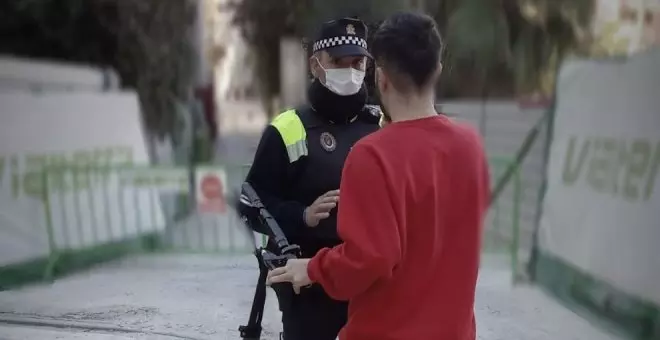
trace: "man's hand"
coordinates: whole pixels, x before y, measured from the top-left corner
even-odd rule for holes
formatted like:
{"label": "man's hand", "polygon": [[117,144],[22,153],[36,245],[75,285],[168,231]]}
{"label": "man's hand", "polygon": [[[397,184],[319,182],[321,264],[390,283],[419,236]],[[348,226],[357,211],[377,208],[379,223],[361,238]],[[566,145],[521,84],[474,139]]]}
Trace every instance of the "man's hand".
{"label": "man's hand", "polygon": [[336,207],[339,200],[339,190],[332,190],[324,194],[316,199],[310,206],[305,209],[304,214],[304,219],[307,226],[312,227],[316,227],[320,221],[329,217],[330,215],[330,211]]}
{"label": "man's hand", "polygon": [[268,273],[267,282],[268,285],[279,283],[289,282],[292,283],[295,294],[300,294],[300,288],[312,284],[307,272],[308,264],[311,259],[291,259],[287,261],[286,266],[274,269]]}

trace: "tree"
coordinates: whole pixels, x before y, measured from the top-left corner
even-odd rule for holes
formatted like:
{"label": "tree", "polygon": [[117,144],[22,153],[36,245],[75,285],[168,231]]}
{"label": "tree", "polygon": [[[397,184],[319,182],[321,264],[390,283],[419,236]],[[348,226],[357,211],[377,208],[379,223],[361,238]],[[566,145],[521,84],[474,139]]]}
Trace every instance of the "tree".
{"label": "tree", "polygon": [[113,0],[8,0],[0,2],[0,27],[3,33],[3,42],[0,46],[0,53],[26,57],[75,62],[113,68],[118,71],[123,87],[137,89],[147,130],[151,136],[159,138],[170,136],[177,142],[178,125],[175,101],[188,103],[191,99],[194,68],[190,29],[195,18],[196,9],[194,0],[145,0],[135,1]]}
{"label": "tree", "polygon": [[0,29],[3,33],[3,42],[0,46],[0,53],[7,55],[12,55],[43,59],[61,60],[103,66],[113,66],[115,53],[117,48],[117,40],[111,33],[96,20],[96,10],[106,10],[102,7],[90,6],[90,1],[82,0],[7,0],[0,2]]}
{"label": "tree", "polygon": [[[594,8],[594,0],[498,0],[488,1],[489,6],[483,6],[486,2],[478,0],[443,0],[433,10],[443,32],[451,40],[448,44],[450,64],[464,60],[470,50],[473,54],[474,67],[494,73],[486,85],[488,93],[499,92],[508,96],[538,92],[549,94],[553,91],[556,69],[563,59],[570,54],[585,55],[591,43],[589,29]],[[452,79],[448,82],[450,95],[470,93],[463,86],[474,86],[475,82],[461,65],[450,65],[454,74],[460,74],[460,79],[468,79],[467,84],[454,87],[456,80]],[[451,58],[451,53],[459,53],[458,60]],[[498,43],[494,45],[492,38],[497,35]],[[476,6],[476,2],[482,2],[482,6]],[[487,24],[491,29],[485,29]]]}
{"label": "tree", "polygon": [[146,0],[134,1],[112,0],[96,0],[113,4],[116,8],[119,19],[116,23],[109,21],[109,28],[115,32],[118,40],[117,66],[126,85],[134,87],[140,95],[141,106],[144,113],[146,125],[160,138],[169,135],[175,138],[178,124],[176,109],[178,103],[189,103],[192,99],[192,91],[196,66],[194,62],[195,55],[192,40],[191,28],[196,16],[195,2],[187,0]]}
{"label": "tree", "polygon": [[513,48],[517,89],[521,93],[539,92],[550,95],[554,90],[555,77],[562,60],[571,55],[588,56],[593,41],[590,28],[595,8],[595,0],[518,0],[518,5],[519,12],[515,14],[520,26]]}
{"label": "tree", "polygon": [[236,10],[235,23],[239,26],[257,58],[257,81],[266,104],[279,93],[279,39],[285,36],[301,37],[310,34],[315,26],[324,19],[345,15],[359,15],[373,25],[394,10],[411,6],[431,14],[437,21],[442,35],[446,38],[445,67],[438,93],[442,98],[457,97],[513,96],[541,92],[548,94],[552,92],[556,70],[561,61],[570,54],[585,54],[590,46],[589,28],[594,7],[594,0],[428,0],[424,1],[382,0],[327,1],[319,0],[242,0],[233,4]]}
{"label": "tree", "polygon": [[445,8],[450,10],[445,15],[442,27],[446,39],[447,51],[445,60],[446,68],[442,82],[444,86],[439,89],[450,95],[452,90],[463,96],[468,95],[485,98],[494,88],[495,82],[501,94],[508,83],[510,57],[510,32],[507,19],[500,3],[495,0],[464,0],[460,2],[447,2]]}
{"label": "tree", "polygon": [[240,0],[232,3],[230,7],[235,11],[234,22],[240,29],[255,58],[256,80],[267,113],[273,114],[274,110],[271,106],[274,98],[280,93],[279,46],[282,37],[293,37],[302,39],[311,37],[321,22],[335,18],[346,16],[357,16],[368,22],[375,22],[397,9],[404,8],[405,0],[338,0],[334,1],[320,0]]}
{"label": "tree", "polygon": [[455,96],[474,95],[474,89],[484,89],[485,93],[497,92],[510,96],[516,94],[527,94],[539,91],[548,94],[552,92],[556,70],[561,61],[570,54],[586,54],[590,45],[589,28],[594,8],[594,0],[444,0],[431,3],[427,9],[433,13],[447,41],[448,52],[446,60],[448,71],[444,75],[442,92],[443,96]]}

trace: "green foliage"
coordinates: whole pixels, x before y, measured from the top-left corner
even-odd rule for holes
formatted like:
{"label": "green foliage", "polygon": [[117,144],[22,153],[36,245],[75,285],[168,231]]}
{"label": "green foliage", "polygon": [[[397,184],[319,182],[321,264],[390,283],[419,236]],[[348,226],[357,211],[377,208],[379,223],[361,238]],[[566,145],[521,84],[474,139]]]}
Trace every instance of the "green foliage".
{"label": "green foliage", "polygon": [[117,47],[117,41],[113,34],[96,19],[96,11],[106,9],[102,6],[95,7],[90,0],[6,0],[0,2],[0,29],[3,33],[3,42],[0,46],[0,53],[8,55],[26,56],[36,58],[63,60],[99,65],[114,65],[114,53]]}
{"label": "green foliage", "polygon": [[[166,134],[176,127],[172,100],[188,101],[194,67],[189,27],[194,17],[194,0],[146,0],[134,1],[112,0],[5,0],[0,3],[0,26],[3,36],[0,53],[22,56],[79,62],[112,67],[119,71],[123,85],[138,89],[148,128],[160,135]],[[434,16],[447,43],[445,65],[440,91],[443,96],[472,96],[498,92],[510,95],[514,84],[517,92],[525,93],[552,87],[550,79],[563,58],[570,54],[586,53],[589,47],[589,27],[594,8],[594,0],[425,0],[422,8]],[[282,37],[311,37],[320,22],[333,18],[356,15],[367,21],[374,30],[377,22],[396,10],[405,8],[409,0],[240,0],[230,5],[235,11],[234,21],[251,47],[262,99],[269,104],[280,91],[279,58],[279,42]]]}
{"label": "green foliage", "polygon": [[449,18],[447,25],[446,41],[450,51],[448,61],[457,64],[466,63],[485,73],[493,68],[508,63],[509,39],[509,32],[508,23],[502,9],[491,0],[470,0],[462,3]]}
{"label": "green foliage", "polygon": [[267,112],[273,112],[268,107],[274,97],[280,93],[279,46],[281,37],[311,38],[321,22],[331,19],[348,16],[358,16],[364,20],[372,22],[382,19],[395,10],[404,8],[404,0],[338,0],[334,1],[320,0],[241,0],[233,3],[230,7],[235,10],[234,23],[240,27],[242,34],[250,46],[255,57],[256,80],[260,87],[260,92],[267,108]]}
{"label": "green foliage", "polygon": [[336,1],[312,0],[313,5],[310,9],[306,16],[304,33],[308,36],[312,36],[315,32],[321,22],[348,16],[356,16],[368,23],[372,23],[380,21],[396,11],[406,8],[404,0],[346,0]]}
{"label": "green foliage", "polygon": [[239,26],[243,36],[251,47],[254,60],[255,74],[258,86],[268,112],[270,113],[274,110],[268,108],[275,94],[279,92],[279,69],[280,61],[279,48],[280,38],[286,36],[294,36],[303,29],[300,23],[293,18],[302,16],[307,1],[301,0],[240,0],[230,4],[230,9],[234,10],[233,22]]}
{"label": "green foliage", "polygon": [[585,55],[589,49],[590,41],[589,32],[595,4],[594,0],[519,0],[519,5],[517,13],[512,13],[511,18],[519,22],[512,46],[512,57],[518,92],[525,93],[540,91],[549,94],[554,88],[554,76],[562,60],[570,54]]}
{"label": "green foliage", "polygon": [[438,0],[427,8],[434,16],[447,40],[447,56],[445,60],[445,70],[440,91],[443,96],[470,96],[475,94],[474,88],[484,88],[481,96],[494,93],[510,96],[516,94],[543,91],[548,95],[552,88],[553,77],[560,62],[569,54],[586,52],[589,45],[588,31],[594,8],[594,0]]}
{"label": "green foliage", "polygon": [[190,102],[196,67],[194,60],[195,56],[191,30],[196,14],[196,2],[188,0],[146,0],[134,1],[112,0],[100,0],[116,3],[118,16],[117,35],[119,43],[117,54],[118,69],[124,81],[137,89],[147,126],[158,136],[171,135],[177,131],[178,125],[175,101]]}
{"label": "green foliage", "polygon": [[[508,22],[502,7],[495,1],[489,0],[466,0],[454,3],[455,8],[443,18],[444,36],[446,40],[446,56],[444,60],[445,70],[442,81],[441,95],[445,97],[451,94],[452,89],[456,94],[479,96],[486,96],[492,83],[498,82],[500,88],[505,81],[509,70],[509,56],[510,32]],[[466,93],[464,87],[468,88]]]}
{"label": "green foliage", "polygon": [[23,57],[76,62],[100,66],[109,66],[118,71],[123,86],[137,89],[148,130],[158,136],[171,135],[177,128],[174,100],[189,101],[194,73],[193,53],[190,30],[196,10],[194,0],[144,0],[136,1],[114,0],[6,0],[0,2],[0,29],[3,33],[3,42],[0,46],[0,53]]}

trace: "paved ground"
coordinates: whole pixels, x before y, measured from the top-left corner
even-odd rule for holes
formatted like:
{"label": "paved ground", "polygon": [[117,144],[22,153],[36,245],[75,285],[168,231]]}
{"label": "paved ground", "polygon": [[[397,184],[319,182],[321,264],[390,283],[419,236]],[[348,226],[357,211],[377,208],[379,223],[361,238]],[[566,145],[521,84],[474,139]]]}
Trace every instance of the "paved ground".
{"label": "paved ground", "polygon": [[[39,285],[15,291],[0,292],[0,340],[93,339],[139,340],[154,339],[238,339],[237,326],[246,321],[257,272],[251,257],[223,257],[200,255],[150,255],[130,258],[104,265],[90,271],[62,279],[51,285]],[[489,257],[485,259],[478,288],[477,309],[479,340],[618,340],[600,331],[582,319],[558,305],[537,290],[527,287],[511,288],[509,274],[503,261]],[[275,340],[280,327],[277,309],[270,295],[264,320],[264,340]],[[8,325],[6,321],[19,322],[23,325]],[[99,328],[95,331],[84,331],[85,328]]]}
{"label": "paved ground", "polygon": [[[226,257],[199,255],[150,255],[130,258],[100,266],[88,272],[67,277],[49,285],[38,285],[14,291],[0,292],[0,340],[49,340],[53,339],[112,340],[238,339],[237,327],[247,320],[257,273],[254,259],[248,256]],[[507,262],[490,256],[485,258],[478,287],[476,308],[479,340],[620,340],[604,333],[532,287],[511,287]],[[266,120],[255,103],[223,102],[224,113],[221,119],[222,133],[216,151],[219,160],[239,164],[249,163]],[[188,219],[168,235],[173,245],[220,251],[233,251],[246,245],[245,239],[232,227],[234,220]],[[271,294],[266,308],[263,340],[275,340],[280,329],[279,314]]]}
{"label": "paved ground", "polygon": [[37,328],[28,326],[0,325],[0,339],[22,340],[40,339],[47,340],[53,339],[72,340],[89,340],[93,339],[98,340],[162,340],[179,339],[160,335],[134,334],[126,334],[107,332],[83,332],[72,329],[68,329],[43,327]]}

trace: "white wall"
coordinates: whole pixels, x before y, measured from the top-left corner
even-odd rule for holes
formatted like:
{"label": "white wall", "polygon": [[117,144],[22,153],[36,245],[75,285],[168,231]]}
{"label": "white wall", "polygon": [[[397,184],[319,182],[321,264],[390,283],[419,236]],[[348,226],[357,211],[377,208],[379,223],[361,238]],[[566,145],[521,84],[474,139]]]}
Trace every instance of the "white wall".
{"label": "white wall", "polygon": [[57,62],[50,62],[0,56],[0,92],[31,91],[95,91],[114,90],[118,88],[119,82],[117,74],[110,70],[103,70],[87,66],[69,64]]}
{"label": "white wall", "polygon": [[[138,101],[135,93],[107,93],[73,92],[36,94],[26,93],[0,93],[0,207],[0,265],[22,261],[48,254],[48,248],[41,169],[47,166],[97,166],[135,164],[149,164],[141,123]],[[120,239],[146,231],[161,229],[163,225],[159,202],[147,191],[140,189],[133,191],[131,186],[120,189],[118,176],[97,174],[91,180],[91,190],[76,188],[72,172],[67,172],[60,176],[56,173],[50,177],[50,195],[46,195],[50,204],[55,243],[59,248],[74,249]],[[88,186],[87,178],[83,174],[78,179],[80,186]]]}
{"label": "white wall", "polygon": [[660,48],[624,61],[575,61],[563,66],[559,79],[559,88],[554,132],[548,171],[548,189],[545,197],[540,228],[540,245],[541,249],[598,279],[606,282],[621,291],[660,305],[660,208],[660,179],[660,110]]}

